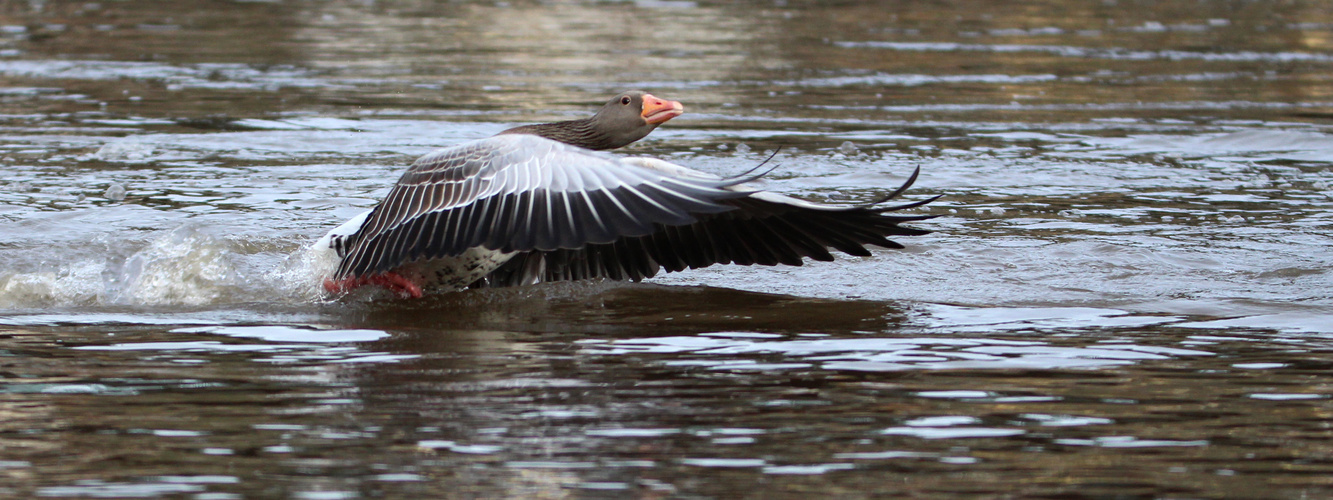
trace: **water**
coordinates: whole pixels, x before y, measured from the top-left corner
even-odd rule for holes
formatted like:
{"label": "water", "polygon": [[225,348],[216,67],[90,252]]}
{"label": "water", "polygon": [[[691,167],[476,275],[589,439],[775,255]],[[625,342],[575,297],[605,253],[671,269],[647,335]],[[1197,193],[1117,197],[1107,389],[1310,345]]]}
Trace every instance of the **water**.
{"label": "water", "polygon": [[[106,498],[547,498],[1016,497],[1319,498],[1333,495],[1329,434],[1333,335],[1333,133],[1326,75],[1333,64],[1333,13],[1320,3],[1082,2],[827,5],[821,2],[203,2],[12,2],[0,6],[0,412],[0,496]],[[780,147],[768,188],[813,200],[856,201],[883,195],[921,166],[912,198],[945,195],[927,209],[932,235],[905,239],[908,249],[793,268],[721,267],[660,276],[649,283],[562,283],[397,301],[373,297],[331,302],[320,297],[303,251],[318,235],[374,204],[409,161],[434,148],[489,135],[513,124],[583,116],[614,91],[637,87],[684,103],[687,111],[629,150],[724,175],[744,172]]]}

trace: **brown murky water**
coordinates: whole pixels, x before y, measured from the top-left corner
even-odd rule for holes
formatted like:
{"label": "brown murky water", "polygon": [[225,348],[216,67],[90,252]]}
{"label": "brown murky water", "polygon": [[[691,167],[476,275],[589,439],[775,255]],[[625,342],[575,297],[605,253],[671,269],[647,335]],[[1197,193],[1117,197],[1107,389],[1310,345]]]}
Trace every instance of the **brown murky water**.
{"label": "brown murky water", "polygon": [[[0,496],[66,498],[898,498],[1321,498],[1333,497],[1333,126],[1333,9],[1320,2],[695,2],[163,1],[69,2],[0,2]],[[745,171],[781,146],[770,189],[818,200],[873,200],[921,166],[914,197],[937,196],[931,235],[905,240],[909,249],[792,268],[721,267],[659,277],[648,283],[572,283],[450,294],[417,301],[322,299],[313,293],[304,249],[316,236],[374,204],[408,161],[434,148],[488,135],[511,124],[584,115],[610,93],[636,87],[685,102],[687,112],[629,150],[725,175]]]}

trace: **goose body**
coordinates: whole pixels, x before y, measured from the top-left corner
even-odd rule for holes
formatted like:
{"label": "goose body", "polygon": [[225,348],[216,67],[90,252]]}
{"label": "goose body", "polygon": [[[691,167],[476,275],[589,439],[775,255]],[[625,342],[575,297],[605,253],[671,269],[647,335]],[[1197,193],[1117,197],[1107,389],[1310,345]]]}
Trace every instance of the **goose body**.
{"label": "goose body", "polygon": [[[335,293],[364,285],[382,285],[404,296],[482,286],[511,286],[550,281],[598,278],[639,280],[663,270],[676,271],[721,263],[801,265],[803,259],[832,260],[829,247],[854,255],[870,255],[865,245],[902,248],[886,237],[927,233],[898,224],[932,217],[919,215],[894,215],[887,212],[923,205],[931,200],[890,207],[877,205],[901,194],[915,179],[915,174],[896,192],[875,204],[860,206],[821,205],[753,188],[749,178],[722,178],[657,159],[619,156],[580,147],[578,140],[535,135],[546,125],[522,127],[492,137],[438,150],[416,160],[375,208],[330,231],[314,245],[315,252],[325,256],[331,270],[324,288]],[[607,103],[608,108],[623,102],[626,94],[646,103],[642,108],[622,104],[651,128],[679,114],[680,104],[639,93],[626,93]],[[591,147],[619,147],[617,140],[591,143]],[[647,135],[620,134],[625,144]]]}

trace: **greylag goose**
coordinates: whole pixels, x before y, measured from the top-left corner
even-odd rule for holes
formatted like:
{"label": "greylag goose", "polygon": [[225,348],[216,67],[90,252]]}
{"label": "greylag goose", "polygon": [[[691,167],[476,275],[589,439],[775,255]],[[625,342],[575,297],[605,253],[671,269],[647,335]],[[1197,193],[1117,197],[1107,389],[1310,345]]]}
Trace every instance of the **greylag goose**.
{"label": "greylag goose", "polygon": [[935,198],[894,206],[881,206],[907,189],[916,180],[917,172],[889,196],[862,206],[838,206],[813,203],[747,186],[759,176],[722,178],[657,159],[619,156],[596,151],[621,147],[643,138],[657,126],[684,112],[680,103],[633,90],[616,96],[590,118],[512,128],[491,137],[435,151],[416,160],[377,207],[330,231],[313,246],[314,252],[330,255],[333,263],[323,288],[337,294],[364,285],[381,285],[405,297],[419,297],[428,292],[487,286],[514,286],[549,281],[601,278],[638,280],[655,275],[659,270],[676,271],[722,263],[800,266],[805,258],[832,261],[831,248],[856,256],[871,255],[864,245],[903,248],[887,236],[920,235],[927,231],[898,225],[934,216],[888,214],[930,203]]}

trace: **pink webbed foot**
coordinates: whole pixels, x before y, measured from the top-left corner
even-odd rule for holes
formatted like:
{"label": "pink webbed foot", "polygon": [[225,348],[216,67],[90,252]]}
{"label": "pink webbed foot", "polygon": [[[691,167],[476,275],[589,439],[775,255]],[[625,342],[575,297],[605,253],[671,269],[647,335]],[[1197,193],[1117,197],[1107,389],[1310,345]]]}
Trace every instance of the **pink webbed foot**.
{"label": "pink webbed foot", "polygon": [[399,274],[390,272],[373,275],[344,278],[336,280],[330,278],[324,281],[323,286],[326,291],[333,294],[340,294],[348,292],[356,288],[367,285],[377,285],[392,291],[401,298],[420,298],[424,295],[420,286]]}

